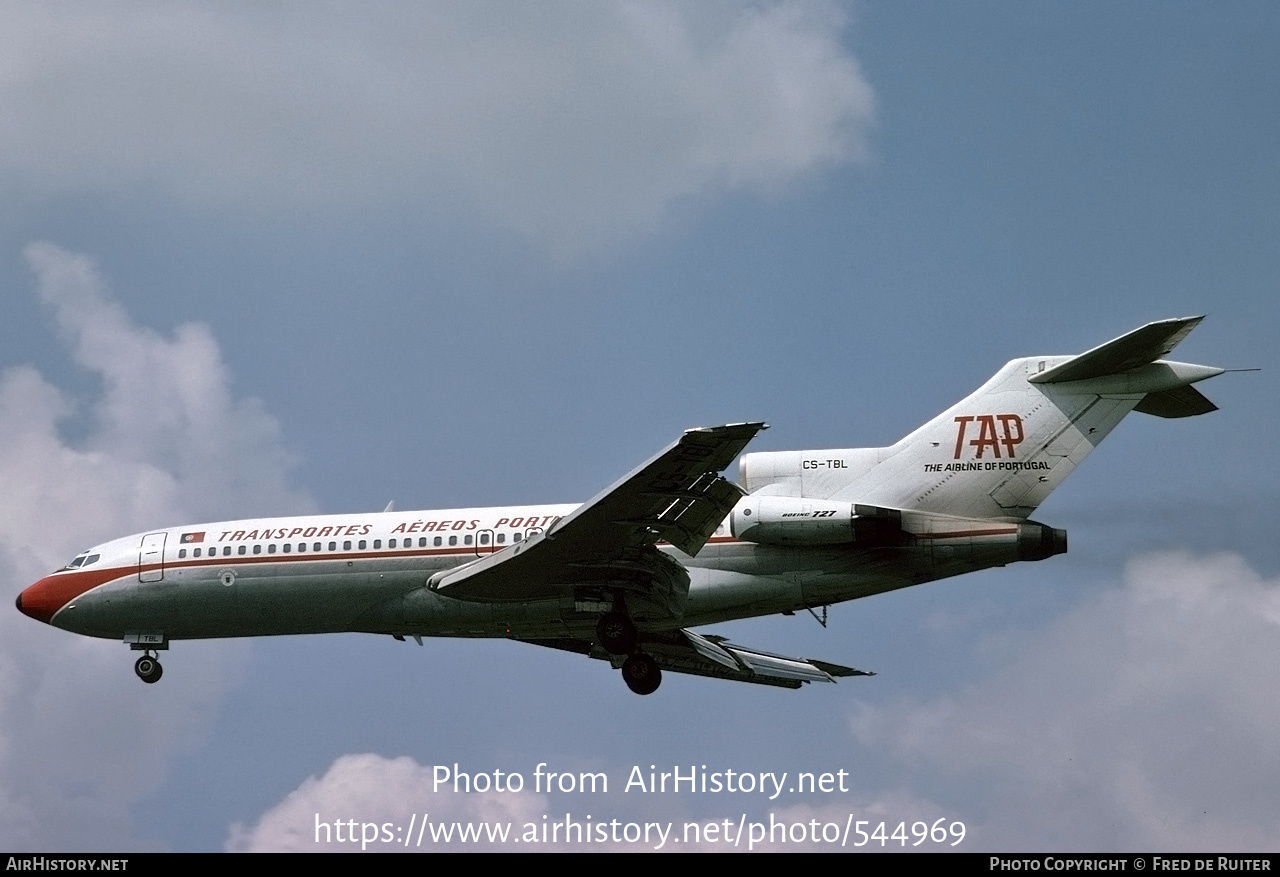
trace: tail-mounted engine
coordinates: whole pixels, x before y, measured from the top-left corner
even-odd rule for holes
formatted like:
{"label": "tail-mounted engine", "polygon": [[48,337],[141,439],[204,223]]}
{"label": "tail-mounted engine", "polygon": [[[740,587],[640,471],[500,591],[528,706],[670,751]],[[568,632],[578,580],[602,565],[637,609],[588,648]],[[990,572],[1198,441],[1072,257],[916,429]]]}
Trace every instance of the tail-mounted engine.
{"label": "tail-mounted engine", "polygon": [[743,499],[734,509],[731,518],[732,534],[739,539],[764,544],[795,545],[826,545],[849,544],[872,547],[895,544],[903,539],[902,511],[877,506],[782,496],[752,496]]}
{"label": "tail-mounted engine", "polygon": [[1067,551],[1066,531],[1027,520],[973,518],[852,503],[779,496],[747,496],[735,507],[730,520],[734,537],[759,544],[795,546],[846,545],[861,549],[910,544],[931,550],[935,558],[943,561],[982,554],[1000,555],[996,562],[1044,559]]}

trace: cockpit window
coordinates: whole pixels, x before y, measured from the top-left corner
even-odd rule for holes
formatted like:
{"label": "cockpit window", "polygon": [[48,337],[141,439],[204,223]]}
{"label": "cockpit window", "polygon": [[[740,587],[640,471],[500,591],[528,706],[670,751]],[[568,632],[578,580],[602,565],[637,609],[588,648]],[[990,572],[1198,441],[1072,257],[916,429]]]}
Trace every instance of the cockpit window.
{"label": "cockpit window", "polygon": [[87,551],[79,555],[63,568],[69,570],[91,565],[100,559],[100,554],[91,554]]}

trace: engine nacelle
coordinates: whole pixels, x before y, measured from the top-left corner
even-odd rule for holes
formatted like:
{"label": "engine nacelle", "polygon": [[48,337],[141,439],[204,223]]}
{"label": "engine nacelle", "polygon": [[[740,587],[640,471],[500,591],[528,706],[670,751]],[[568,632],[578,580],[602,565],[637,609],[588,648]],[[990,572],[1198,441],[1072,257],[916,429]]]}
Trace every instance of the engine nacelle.
{"label": "engine nacelle", "polygon": [[872,547],[893,544],[902,539],[901,512],[897,510],[853,503],[785,496],[748,496],[738,503],[731,516],[731,530],[735,538],[762,544],[795,545],[823,545],[854,544]]}

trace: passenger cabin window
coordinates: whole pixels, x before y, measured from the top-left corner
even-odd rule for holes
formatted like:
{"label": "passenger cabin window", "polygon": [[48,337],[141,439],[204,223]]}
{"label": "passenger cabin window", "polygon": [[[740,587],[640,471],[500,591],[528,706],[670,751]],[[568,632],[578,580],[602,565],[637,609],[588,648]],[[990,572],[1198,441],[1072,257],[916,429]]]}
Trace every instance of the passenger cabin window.
{"label": "passenger cabin window", "polygon": [[238,554],[242,555],[246,554],[247,548],[243,545],[238,546]]}
{"label": "passenger cabin window", "polygon": [[201,557],[201,549],[196,547],[193,551],[193,557],[197,558]]}
{"label": "passenger cabin window", "polygon": [[337,542],[330,542],[328,548],[329,551],[337,551]]}
{"label": "passenger cabin window", "polygon": [[466,545],[471,545],[474,538],[470,535],[465,535],[464,541]]}
{"label": "passenger cabin window", "polygon": [[520,542],[522,539],[522,533],[517,532],[513,534],[513,542]]}
{"label": "passenger cabin window", "polygon": [[224,546],[222,552],[223,556],[230,556],[232,551],[231,546]]}
{"label": "passenger cabin window", "polygon": [[187,549],[179,549],[178,556],[181,559],[186,557],[187,553]]}
{"label": "passenger cabin window", "polygon": [[496,541],[500,544],[505,543],[505,533],[498,533],[496,537]]}
{"label": "passenger cabin window", "polygon": [[428,544],[428,541],[426,537],[419,537],[419,548],[426,548]]}
{"label": "passenger cabin window", "polygon": [[348,540],[349,541],[344,541],[343,546],[343,550],[349,551],[352,547],[352,542]]}
{"label": "passenger cabin window", "polygon": [[359,540],[358,544],[358,548],[362,550],[366,548],[366,540]]}
{"label": "passenger cabin window", "polygon": [[381,539],[377,539],[373,541],[373,549],[381,549]]}
{"label": "passenger cabin window", "polygon": [[277,547],[275,543],[268,544],[267,553],[269,554],[273,554],[277,552]]}
{"label": "passenger cabin window", "polygon": [[282,546],[283,553],[290,553],[292,548],[291,543],[284,543]]}
{"label": "passenger cabin window", "polygon": [[453,546],[457,544],[457,536],[452,534],[449,538],[449,545]]}
{"label": "passenger cabin window", "polygon": [[253,551],[252,553],[256,555],[261,553],[263,547],[259,544],[255,544],[253,547]]}
{"label": "passenger cabin window", "polygon": [[442,545],[442,537],[436,536],[433,543],[437,547]]}
{"label": "passenger cabin window", "polygon": [[306,543],[298,543],[297,548],[297,552],[305,552],[307,549]]}
{"label": "passenger cabin window", "polygon": [[318,552],[322,550],[322,543],[317,542],[313,544],[313,551]]}

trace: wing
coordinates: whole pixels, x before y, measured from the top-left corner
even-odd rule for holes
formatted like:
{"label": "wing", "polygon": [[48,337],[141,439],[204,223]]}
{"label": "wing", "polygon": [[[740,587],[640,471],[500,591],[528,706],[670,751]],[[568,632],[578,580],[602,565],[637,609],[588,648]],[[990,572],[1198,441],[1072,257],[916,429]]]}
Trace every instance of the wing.
{"label": "wing", "polygon": [[744,492],[720,474],[766,424],[746,423],[686,431],[677,441],[543,533],[467,565],[432,575],[427,586],[451,598],[487,602],[523,601],[560,595],[567,589],[587,584],[629,590],[644,594],[672,615],[680,615],[690,582],[683,566],[654,547],[663,539],[691,556],[697,553]]}
{"label": "wing", "polygon": [[[679,630],[670,635],[646,635],[644,649],[664,670],[708,677],[797,689],[809,682],[835,682],[837,677],[870,676],[874,673],[810,659],[790,657],[734,644],[719,636],[702,636],[687,630]],[[614,656],[587,640],[562,639],[558,640],[524,640],[533,644],[576,652],[620,666],[625,656]]]}

